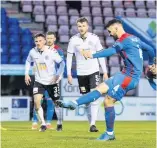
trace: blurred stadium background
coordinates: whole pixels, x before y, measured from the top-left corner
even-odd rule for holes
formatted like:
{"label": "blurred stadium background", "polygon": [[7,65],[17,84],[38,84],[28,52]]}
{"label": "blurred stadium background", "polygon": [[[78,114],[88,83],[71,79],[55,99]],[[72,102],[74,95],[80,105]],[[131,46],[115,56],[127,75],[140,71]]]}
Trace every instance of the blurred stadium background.
{"label": "blurred stadium background", "polygon": [[[2,0],[1,3],[1,116],[1,121],[30,121],[32,116],[32,93],[31,88],[27,88],[24,82],[24,64],[29,51],[34,46],[33,35],[37,33],[45,33],[48,31],[54,31],[57,35],[57,43],[63,50],[66,58],[66,52],[68,43],[71,36],[77,33],[76,19],[83,15],[88,18],[90,25],[90,31],[98,35],[104,48],[111,46],[114,42],[113,38],[109,36],[108,32],[104,29],[104,25],[110,20],[115,17],[117,17],[122,20],[126,31],[139,37],[155,49],[156,45],[156,0],[138,1],[129,0],[121,1],[49,1],[24,1],[14,0],[6,1]],[[127,93],[126,97],[120,102],[116,104],[116,112],[117,116],[116,120],[123,121],[123,120],[136,121],[155,121],[156,113],[156,92],[152,90],[145,78],[144,73],[148,64],[148,59],[147,54],[144,53],[144,70],[139,84],[137,88]],[[72,86],[68,85],[66,71],[64,73],[64,77],[61,83],[61,95],[62,99],[76,99],[79,95],[79,91],[76,76],[77,73],[75,65],[75,60],[74,58],[72,72],[74,79]],[[122,59],[117,55],[116,55],[106,59],[109,77],[111,76],[116,72],[122,69],[123,63]],[[66,120],[82,121],[87,120],[85,113],[84,108],[80,107],[75,112],[64,110],[63,119]],[[98,120],[103,121],[104,119],[103,110],[103,106],[101,105],[99,112]]]}

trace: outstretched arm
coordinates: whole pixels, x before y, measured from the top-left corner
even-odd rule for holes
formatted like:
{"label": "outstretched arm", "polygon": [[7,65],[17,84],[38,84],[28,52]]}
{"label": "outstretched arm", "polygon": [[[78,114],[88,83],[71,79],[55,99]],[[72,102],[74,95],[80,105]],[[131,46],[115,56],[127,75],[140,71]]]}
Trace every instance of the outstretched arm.
{"label": "outstretched arm", "polygon": [[155,62],[153,61],[155,57],[154,49],[152,47],[145,43],[141,41],[141,45],[142,49],[143,50],[147,52],[149,57],[149,65],[151,65]]}

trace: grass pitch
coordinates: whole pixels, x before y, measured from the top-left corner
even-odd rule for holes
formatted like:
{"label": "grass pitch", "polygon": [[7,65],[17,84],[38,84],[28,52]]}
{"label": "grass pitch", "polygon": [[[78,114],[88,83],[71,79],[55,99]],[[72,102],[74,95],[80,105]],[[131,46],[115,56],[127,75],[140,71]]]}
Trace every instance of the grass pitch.
{"label": "grass pitch", "polygon": [[[92,133],[88,132],[89,126],[87,122],[64,122],[63,127],[64,128],[62,132],[58,132],[54,130],[47,130],[46,132],[32,131],[31,128],[31,122],[2,122],[2,127],[8,129],[6,130],[2,130],[1,133],[1,144],[2,148],[155,148],[156,146],[156,123],[154,122],[134,122],[130,121],[132,122],[116,122],[115,126],[116,140],[114,141],[109,141],[105,142],[101,141],[96,141],[95,139],[104,131],[105,127],[105,126],[104,122],[97,122],[97,126],[100,132],[96,133]],[[52,125],[56,128],[56,122],[54,121]]]}

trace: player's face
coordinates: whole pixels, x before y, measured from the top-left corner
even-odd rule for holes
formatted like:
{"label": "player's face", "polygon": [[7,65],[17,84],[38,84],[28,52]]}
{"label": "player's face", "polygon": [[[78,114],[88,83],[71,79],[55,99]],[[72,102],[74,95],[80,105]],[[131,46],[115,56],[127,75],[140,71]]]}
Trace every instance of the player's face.
{"label": "player's face", "polygon": [[45,38],[41,37],[37,37],[36,39],[35,37],[35,44],[38,49],[42,49],[43,47],[46,43],[46,42]]}
{"label": "player's face", "polygon": [[88,30],[88,23],[86,22],[81,22],[83,23],[79,22],[77,24],[78,30],[81,35],[84,35]]}
{"label": "player's face", "polygon": [[56,40],[56,37],[53,35],[46,35],[46,39],[47,43],[48,46],[52,46]]}
{"label": "player's face", "polygon": [[118,38],[117,31],[117,27],[115,25],[111,25],[111,26],[107,28],[108,31],[111,37],[112,36],[116,41]]}

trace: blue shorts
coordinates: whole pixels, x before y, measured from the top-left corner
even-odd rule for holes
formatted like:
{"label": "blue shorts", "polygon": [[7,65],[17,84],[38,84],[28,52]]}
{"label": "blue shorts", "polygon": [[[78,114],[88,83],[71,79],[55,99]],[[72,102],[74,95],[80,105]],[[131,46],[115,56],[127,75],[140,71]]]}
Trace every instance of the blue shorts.
{"label": "blue shorts", "polygon": [[130,90],[134,89],[137,85],[139,81],[139,80],[136,79],[131,77],[119,72],[120,73],[116,73],[113,77],[111,77],[106,81],[105,82],[109,87],[109,89],[107,93],[107,95],[113,98],[117,101],[121,100],[123,96],[125,96],[126,93]]}
{"label": "blue shorts", "polygon": [[45,101],[46,100],[50,98],[50,97],[47,91],[45,89],[44,96]]}

